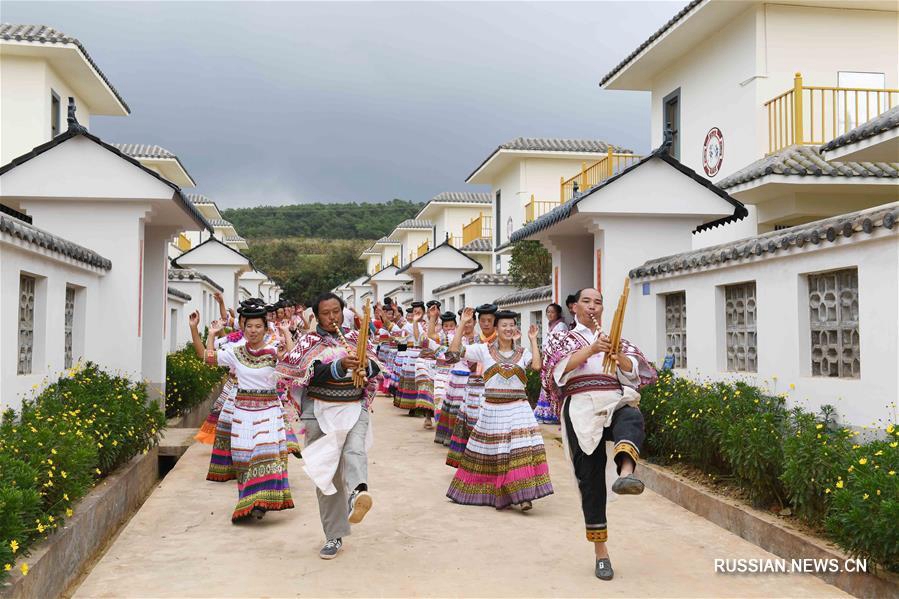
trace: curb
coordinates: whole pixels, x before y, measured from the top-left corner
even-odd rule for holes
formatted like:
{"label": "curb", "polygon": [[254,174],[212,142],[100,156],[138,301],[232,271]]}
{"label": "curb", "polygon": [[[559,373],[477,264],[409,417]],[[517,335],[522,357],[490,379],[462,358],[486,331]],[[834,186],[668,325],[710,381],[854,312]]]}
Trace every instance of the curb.
{"label": "curb", "polygon": [[72,517],[66,520],[64,527],[37,545],[28,558],[29,574],[24,577],[17,568],[0,591],[0,597],[5,599],[50,598],[62,595],[100,551],[108,541],[128,519],[134,510],[142,504],[158,480],[158,449],[155,445],[145,454],[139,454],[108,476],[78,502]]}
{"label": "curb", "polygon": [[[662,467],[641,461],[636,473],[648,488],[669,500],[760,547],[786,560],[808,558],[825,560],[835,559],[841,564],[850,557],[846,553],[822,540],[787,527],[775,517],[764,512],[746,506],[739,502],[720,497],[697,484],[669,472]],[[819,572],[813,574],[826,582],[854,596],[873,599],[899,596],[899,576],[881,570],[876,573]]]}
{"label": "curb", "polygon": [[206,399],[192,408],[187,413],[167,419],[167,428],[199,428],[203,423],[208,415],[213,404],[220,394],[224,383],[224,379],[213,387]]}

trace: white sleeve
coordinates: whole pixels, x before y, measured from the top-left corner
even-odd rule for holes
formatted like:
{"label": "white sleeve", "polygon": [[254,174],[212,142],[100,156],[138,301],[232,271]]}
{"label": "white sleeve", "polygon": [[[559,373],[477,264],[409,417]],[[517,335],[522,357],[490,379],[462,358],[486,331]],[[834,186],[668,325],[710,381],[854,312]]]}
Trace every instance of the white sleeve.
{"label": "white sleeve", "polygon": [[533,357],[532,353],[530,349],[524,346],[523,350],[524,350],[522,358],[523,363],[525,368],[530,368]]}
{"label": "white sleeve", "polygon": [[622,385],[636,388],[639,383],[638,364],[637,359],[631,356],[627,356],[631,362],[632,366],[631,372],[627,373],[616,367],[616,374],[619,381]]}
{"label": "white sleeve", "polygon": [[464,345],[462,355],[466,360],[483,363],[485,362],[489,353],[486,344],[476,343],[477,344]]}
{"label": "white sleeve", "polygon": [[234,356],[233,349],[229,346],[224,347],[226,348],[216,350],[216,359],[218,366],[226,367],[232,370],[236,365],[236,357]]}

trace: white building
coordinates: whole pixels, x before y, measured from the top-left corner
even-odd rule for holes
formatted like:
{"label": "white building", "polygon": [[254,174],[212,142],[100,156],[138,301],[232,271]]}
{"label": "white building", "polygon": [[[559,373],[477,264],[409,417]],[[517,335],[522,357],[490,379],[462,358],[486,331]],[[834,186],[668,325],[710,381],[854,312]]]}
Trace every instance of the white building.
{"label": "white building", "polygon": [[239,296],[240,278],[246,273],[254,270],[251,260],[245,255],[213,236],[183,253],[171,262],[172,267],[179,268],[189,268],[199,271],[215,282],[219,286],[223,288],[223,298],[227,307],[237,306],[239,302]]}
{"label": "white building", "polygon": [[433,249],[428,251],[410,262],[396,272],[400,275],[405,275],[411,278],[412,291],[414,300],[420,301],[432,299],[435,289],[481,270],[483,266],[460,250],[450,245],[448,241],[444,241]]}
{"label": "white building", "polygon": [[[220,310],[214,296],[216,292],[223,293],[224,288],[206,275],[195,269],[170,267],[168,271],[168,288],[188,295],[189,297],[182,309],[186,315],[198,310],[200,317],[199,327],[201,331],[213,321],[220,318]],[[179,347],[191,339],[186,319],[178,325],[178,336],[175,344]],[[176,308],[180,306],[170,306]]]}

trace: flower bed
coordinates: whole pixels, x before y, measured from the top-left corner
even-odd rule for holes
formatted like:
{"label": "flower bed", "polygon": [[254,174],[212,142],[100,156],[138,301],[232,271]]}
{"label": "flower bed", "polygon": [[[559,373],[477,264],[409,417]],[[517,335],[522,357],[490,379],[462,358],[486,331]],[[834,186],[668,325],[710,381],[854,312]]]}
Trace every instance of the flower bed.
{"label": "flower bed", "polygon": [[[28,554],[30,547],[47,536],[72,514],[71,506],[89,490],[96,482],[136,455],[146,451],[158,442],[165,420],[157,401],[148,402],[145,385],[106,373],[89,361],[82,367],[74,368],[35,398],[24,401],[18,413],[12,410],[5,411],[0,422],[0,565],[0,582],[6,579],[17,558]],[[19,569],[27,575],[28,562],[22,562]]]}
{"label": "flower bed", "polygon": [[785,407],[785,395],[773,397],[746,383],[697,383],[662,371],[657,383],[641,390],[641,406],[646,422],[646,455],[659,462],[684,462],[708,473],[731,478],[754,506],[779,509],[787,507],[812,528],[819,531],[853,556],[864,558],[890,571],[899,573],[899,484],[899,429],[892,423],[885,424],[886,439],[857,442],[858,434],[836,424],[832,408],[825,407],[819,415]]}
{"label": "flower bed", "polygon": [[210,392],[222,379],[224,370],[220,368],[209,366],[197,357],[192,345],[188,345],[181,350],[167,355],[166,362],[166,417],[171,418],[185,413],[207,398]]}

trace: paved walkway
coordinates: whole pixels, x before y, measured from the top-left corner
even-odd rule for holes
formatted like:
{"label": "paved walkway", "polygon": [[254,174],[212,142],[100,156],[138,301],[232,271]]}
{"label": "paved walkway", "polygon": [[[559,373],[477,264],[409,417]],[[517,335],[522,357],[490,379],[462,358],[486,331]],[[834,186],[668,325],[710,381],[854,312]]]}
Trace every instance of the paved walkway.
{"label": "paved walkway", "polygon": [[354,596],[361,597],[411,596],[529,597],[647,596],[686,597],[830,597],[847,595],[811,575],[715,575],[714,558],[772,558],[776,557],[649,491],[638,497],[625,497],[609,505],[610,545],[616,578],[608,583],[593,577],[592,546],[584,540],[577,492],[558,441],[548,440],[547,450],[555,494],[537,502],[530,513],[453,505],[443,496],[454,471],[443,464],[445,452],[421,426],[421,420],[409,418],[379,397],[374,414],[375,447],[370,458],[370,484],[375,502],[365,521],[354,528],[337,560],[323,561],[316,556],[323,540],[313,488],[295,459],[290,457],[291,479],[297,509],[268,515],[263,521],[234,526],[228,520],[236,498],[236,484],[204,481],[210,446],[193,445],[155,491],[76,591],[75,597],[277,597]]}

